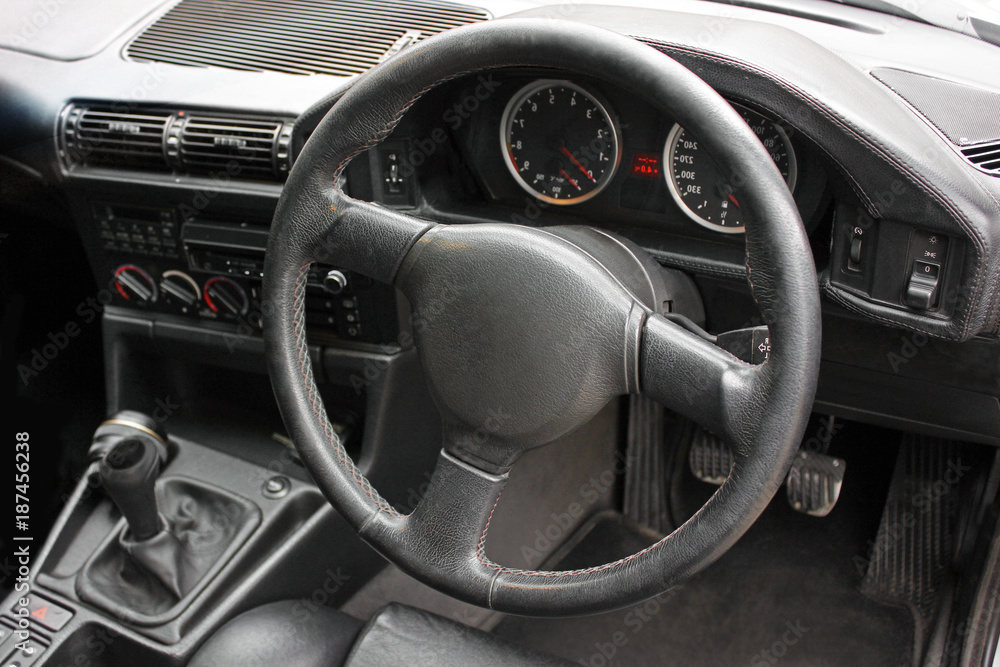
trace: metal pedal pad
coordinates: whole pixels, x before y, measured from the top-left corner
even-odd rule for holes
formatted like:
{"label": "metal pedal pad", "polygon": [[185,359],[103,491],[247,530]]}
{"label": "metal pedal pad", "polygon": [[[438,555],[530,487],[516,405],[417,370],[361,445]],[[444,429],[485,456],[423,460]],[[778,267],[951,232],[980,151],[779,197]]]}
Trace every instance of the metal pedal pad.
{"label": "metal pedal pad", "polygon": [[795,510],[812,516],[823,517],[830,513],[838,500],[846,467],[846,461],[829,455],[811,452],[801,449],[795,458],[789,471],[786,482],[787,496],[790,505]]}
{"label": "metal pedal pad", "polygon": [[712,433],[702,428],[697,428],[692,440],[689,456],[689,466],[693,475],[702,481],[717,485],[723,484],[729,476],[733,463],[733,457],[728,445]]}

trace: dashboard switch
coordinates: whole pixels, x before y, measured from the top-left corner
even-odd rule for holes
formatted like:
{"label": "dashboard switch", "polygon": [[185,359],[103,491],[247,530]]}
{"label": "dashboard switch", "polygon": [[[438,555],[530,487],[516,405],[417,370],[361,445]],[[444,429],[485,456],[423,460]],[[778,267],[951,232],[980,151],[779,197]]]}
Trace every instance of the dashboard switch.
{"label": "dashboard switch", "polygon": [[28,611],[32,620],[47,629],[55,632],[61,630],[71,619],[73,615],[72,611],[33,593],[29,598]]}
{"label": "dashboard switch", "polygon": [[862,238],[855,236],[857,237],[852,238],[850,247],[849,256],[850,262],[855,265],[860,264],[862,256]]}
{"label": "dashboard switch", "polygon": [[854,228],[850,238],[848,251],[847,266],[847,270],[858,272],[862,270],[863,251],[866,246],[864,235],[864,230],[859,226]]}
{"label": "dashboard switch", "polygon": [[936,300],[940,275],[940,265],[917,260],[913,264],[911,273],[906,288],[904,300],[907,305],[920,310],[930,310],[934,305]]}
{"label": "dashboard switch", "polygon": [[402,194],[404,190],[404,178],[400,175],[399,160],[397,154],[394,152],[385,155],[385,160],[387,167],[387,174],[385,180],[385,185],[387,193],[392,194]]}
{"label": "dashboard switch", "polygon": [[324,289],[329,293],[334,295],[339,294],[346,289],[348,281],[344,273],[338,270],[330,270],[324,277],[322,283]]}

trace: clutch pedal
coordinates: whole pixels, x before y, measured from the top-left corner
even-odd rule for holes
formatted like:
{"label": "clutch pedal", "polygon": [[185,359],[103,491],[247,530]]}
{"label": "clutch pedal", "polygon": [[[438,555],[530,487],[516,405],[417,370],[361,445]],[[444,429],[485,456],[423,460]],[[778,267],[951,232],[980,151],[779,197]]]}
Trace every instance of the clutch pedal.
{"label": "clutch pedal", "polygon": [[689,466],[693,475],[701,481],[717,485],[723,484],[729,476],[733,463],[733,457],[729,446],[719,438],[710,432],[702,428],[697,428],[692,441],[689,456]]}
{"label": "clutch pedal", "polygon": [[786,481],[787,498],[791,507],[797,511],[813,516],[822,517],[830,513],[839,497],[846,467],[846,460],[801,449],[795,458],[789,471]]}

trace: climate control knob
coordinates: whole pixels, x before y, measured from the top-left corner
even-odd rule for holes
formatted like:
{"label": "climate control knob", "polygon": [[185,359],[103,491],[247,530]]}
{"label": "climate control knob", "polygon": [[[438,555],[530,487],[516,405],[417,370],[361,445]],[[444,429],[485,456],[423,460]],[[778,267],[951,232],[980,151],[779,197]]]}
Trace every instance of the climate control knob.
{"label": "climate control knob", "polygon": [[227,278],[219,277],[213,277],[206,282],[204,288],[204,301],[211,310],[221,315],[237,318],[246,314],[249,304],[245,291],[238,285]]}
{"label": "climate control knob", "polygon": [[143,306],[153,303],[157,300],[158,294],[157,286],[152,278],[147,272],[135,265],[127,264],[117,268],[114,273],[115,280],[114,284],[116,289],[125,300],[132,304]]}
{"label": "climate control knob", "polygon": [[168,270],[162,274],[159,286],[165,301],[180,308],[181,312],[186,312],[201,300],[201,290],[193,278],[184,272],[175,270]]}
{"label": "climate control knob", "polygon": [[323,279],[323,287],[328,293],[336,295],[341,293],[347,286],[348,282],[345,274],[338,270],[330,270]]}

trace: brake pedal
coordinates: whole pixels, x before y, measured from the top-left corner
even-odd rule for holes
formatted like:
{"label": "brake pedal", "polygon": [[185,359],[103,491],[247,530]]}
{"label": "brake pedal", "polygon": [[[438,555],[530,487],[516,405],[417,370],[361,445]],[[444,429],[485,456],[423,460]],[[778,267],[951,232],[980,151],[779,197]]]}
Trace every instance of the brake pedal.
{"label": "brake pedal", "polygon": [[692,440],[689,456],[689,466],[693,475],[701,481],[717,485],[723,484],[729,476],[733,463],[733,457],[729,446],[719,438],[710,432],[702,428],[698,428]]}
{"label": "brake pedal", "polygon": [[828,515],[838,501],[846,467],[846,460],[802,449],[795,458],[789,471],[786,482],[787,497],[790,505],[795,510],[812,516],[821,517]]}

